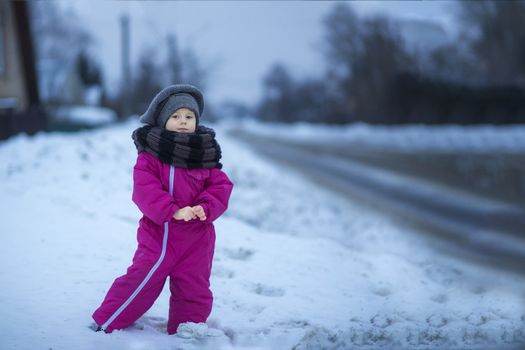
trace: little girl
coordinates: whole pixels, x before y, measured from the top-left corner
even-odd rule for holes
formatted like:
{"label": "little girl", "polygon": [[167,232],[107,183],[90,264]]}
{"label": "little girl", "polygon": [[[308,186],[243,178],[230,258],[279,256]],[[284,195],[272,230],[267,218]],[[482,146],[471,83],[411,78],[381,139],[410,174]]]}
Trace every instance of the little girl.
{"label": "little girl", "polygon": [[213,299],[209,281],[216,237],[213,222],[226,211],[233,184],[222,170],[220,146],[215,139],[215,130],[198,124],[204,105],[203,95],[197,87],[186,84],[168,86],[158,93],[140,119],[146,125],[134,131],[132,137],[137,148],[138,155],[133,174],[134,185],[132,199],[143,214],[137,232],[138,246],[126,274],[117,278],[113,283],[100,307],[91,315],[96,323],[95,330],[110,333],[114,330],[128,327],[149,309],[162,291],[166,278],[170,276],[170,288],[171,294],[169,307],[168,334],[176,334],[180,324],[187,322],[204,323],[211,312]]}

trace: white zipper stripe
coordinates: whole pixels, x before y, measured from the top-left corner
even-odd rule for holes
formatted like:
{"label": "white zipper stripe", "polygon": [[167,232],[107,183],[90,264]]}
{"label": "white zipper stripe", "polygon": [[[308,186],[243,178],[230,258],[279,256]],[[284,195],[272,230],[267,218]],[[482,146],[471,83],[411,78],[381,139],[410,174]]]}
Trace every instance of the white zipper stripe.
{"label": "white zipper stripe", "polygon": [[[161,254],[158,260],[149,272],[145,278],[130,297],[126,301],[101,327],[104,332],[108,326],[112,323],[133,300],[136,296],[143,288],[160,265],[165,255],[167,243],[168,235],[168,220],[164,224],[164,232],[162,250]],[[169,178],[170,180],[169,187],[169,191],[170,195],[173,195],[174,171],[174,167],[172,164],[170,167],[170,174]]]}

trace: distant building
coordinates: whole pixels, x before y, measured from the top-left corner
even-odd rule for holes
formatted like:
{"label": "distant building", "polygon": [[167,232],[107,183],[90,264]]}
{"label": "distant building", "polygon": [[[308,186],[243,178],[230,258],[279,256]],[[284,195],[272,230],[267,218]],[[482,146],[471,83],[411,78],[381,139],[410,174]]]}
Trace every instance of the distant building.
{"label": "distant building", "polygon": [[47,129],[47,118],[40,103],[38,86],[35,65],[35,61],[28,9],[28,3],[23,1],[0,1],[0,141],[20,132],[32,134],[38,131]]}
{"label": "distant building", "polygon": [[398,20],[399,27],[401,36],[402,36],[409,50],[413,52],[425,52],[427,53],[441,46],[448,44],[450,44],[452,39],[441,23],[422,19],[414,18],[403,18]]}

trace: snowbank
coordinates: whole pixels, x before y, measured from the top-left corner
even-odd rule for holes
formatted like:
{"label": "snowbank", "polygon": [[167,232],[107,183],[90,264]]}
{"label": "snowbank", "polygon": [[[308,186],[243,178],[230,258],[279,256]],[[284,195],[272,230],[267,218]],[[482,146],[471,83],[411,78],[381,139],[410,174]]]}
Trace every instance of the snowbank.
{"label": "snowbank", "polygon": [[96,126],[115,122],[117,118],[116,112],[108,108],[88,105],[90,106],[74,106],[62,107],[56,110],[53,116],[56,121],[75,123],[92,126]]}
{"label": "snowbank", "polygon": [[504,125],[500,126],[490,125],[465,126],[452,124],[437,126],[420,125],[416,124],[395,126],[373,125],[359,122],[340,126],[299,122],[291,124],[274,123],[263,123],[256,120],[245,120],[237,127],[259,134],[275,137],[279,137],[294,141],[307,141],[311,143],[325,143],[357,144],[406,151],[419,151],[423,150],[429,152],[465,151],[474,152],[525,152],[525,125]]}

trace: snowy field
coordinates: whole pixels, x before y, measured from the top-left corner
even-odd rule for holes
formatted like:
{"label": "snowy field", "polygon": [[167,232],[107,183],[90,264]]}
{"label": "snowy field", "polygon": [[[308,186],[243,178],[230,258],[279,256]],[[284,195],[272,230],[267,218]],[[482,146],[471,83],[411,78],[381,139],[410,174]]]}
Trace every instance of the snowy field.
{"label": "snowy field", "polygon": [[[20,135],[0,143],[0,218],[2,225],[0,311],[0,349],[157,349],[394,349],[484,349],[525,348],[525,277],[482,268],[439,255],[416,232],[323,189],[317,188],[300,175],[260,158],[245,146],[227,137],[224,127],[214,124],[223,152],[224,169],[235,184],[228,212],[216,221],[217,243],[211,283],[215,299],[208,325],[223,332],[221,336],[198,339],[185,339],[165,334],[170,293],[167,286],[153,307],[130,328],[108,334],[90,331],[91,316],[115,278],[123,274],[129,265],[136,246],[136,231],[140,213],[131,200],[132,174],[136,153],[130,134],[137,121],[76,134],[40,133],[31,137]],[[367,142],[386,143],[384,132],[361,126]],[[508,130],[508,137],[524,143],[523,129]],[[411,143],[424,139],[428,148],[429,139],[413,136]],[[397,135],[389,140],[403,139],[397,146],[410,142]],[[302,125],[304,135],[317,132]]]}

